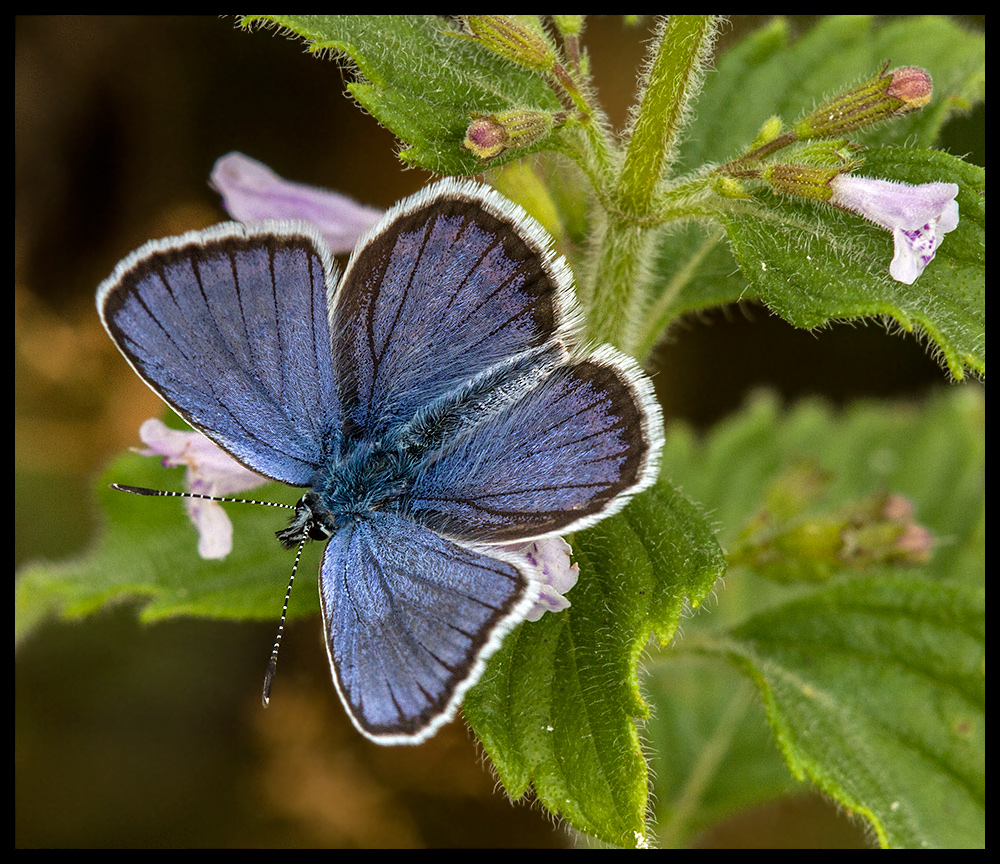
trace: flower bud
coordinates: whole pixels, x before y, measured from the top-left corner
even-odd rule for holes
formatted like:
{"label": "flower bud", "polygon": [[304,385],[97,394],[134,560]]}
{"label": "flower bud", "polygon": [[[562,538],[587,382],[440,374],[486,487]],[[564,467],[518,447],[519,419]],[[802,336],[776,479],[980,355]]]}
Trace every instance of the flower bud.
{"label": "flower bud", "polygon": [[862,504],[851,514],[842,534],[843,546],[840,555],[842,561],[852,567],[862,568],[875,564],[921,565],[930,561],[935,539],[929,530],[915,521],[914,510],[909,500],[898,494],[878,497]]}
{"label": "flower bud", "polygon": [[906,112],[915,110],[929,103],[932,92],[932,82],[929,74],[924,70],[918,67],[902,67],[890,73],[891,82],[886,91],[887,95],[904,103]]}
{"label": "flower bud", "polygon": [[833,194],[829,184],[831,180],[839,174],[842,169],[837,167],[786,164],[780,163],[767,166],[761,171],[761,175],[771,186],[774,191],[786,195],[820,201],[828,201]]}
{"label": "flower bud", "polygon": [[745,186],[741,181],[734,178],[718,174],[712,177],[712,187],[720,196],[732,199],[750,199],[753,197],[747,190]]}
{"label": "flower bud", "polygon": [[493,158],[509,150],[527,147],[545,135],[552,129],[554,122],[553,115],[543,112],[531,110],[514,110],[492,115],[473,115],[475,119],[469,126],[462,146],[483,161]]}
{"label": "flower bud", "polygon": [[930,560],[934,544],[934,538],[928,528],[918,524],[912,524],[905,527],[900,535],[896,538],[894,559],[901,563],[918,564],[925,564]]}
{"label": "flower bud", "polygon": [[556,61],[554,48],[542,34],[513,16],[491,15],[471,15],[464,18],[473,38],[497,54],[521,66],[537,71],[550,72]]}
{"label": "flower bud", "polygon": [[584,27],[584,15],[553,15],[552,19],[558,30],[564,36],[572,35],[577,36],[581,35]]}
{"label": "flower bud", "polygon": [[755,150],[768,144],[776,139],[781,133],[783,125],[781,118],[777,115],[773,115],[765,121],[754,140],[751,144],[749,150]]}
{"label": "flower bud", "polygon": [[901,67],[888,73],[884,67],[878,75],[833,97],[794,125],[793,130],[799,141],[817,138],[839,137],[849,132],[894,116],[905,114],[923,107],[931,100],[932,85],[930,74],[918,67]]}

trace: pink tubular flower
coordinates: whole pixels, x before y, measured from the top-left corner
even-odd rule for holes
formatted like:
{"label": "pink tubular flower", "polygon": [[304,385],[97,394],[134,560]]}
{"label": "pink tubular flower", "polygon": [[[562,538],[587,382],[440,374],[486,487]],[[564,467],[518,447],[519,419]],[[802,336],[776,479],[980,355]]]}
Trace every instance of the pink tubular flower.
{"label": "pink tubular flower", "polygon": [[[267,479],[245,468],[199,432],[187,432],[171,429],[157,419],[149,419],[142,424],[139,431],[140,438],[150,449],[137,451],[142,455],[163,457],[163,464],[167,467],[187,466],[185,484],[188,492],[216,496],[226,496],[262,485]],[[199,534],[198,551],[201,558],[208,559],[221,559],[226,557],[232,549],[233,528],[229,518],[219,503],[203,499],[185,499],[186,509]]]}
{"label": "pink tubular flower", "polygon": [[380,210],[362,205],[339,193],[283,179],[265,165],[238,152],[232,152],[218,159],[213,167],[210,183],[222,196],[225,209],[234,219],[245,222],[269,219],[307,221],[316,226],[335,254],[351,252],[360,236],[377,222],[382,214]]}
{"label": "pink tubular flower", "polygon": [[571,547],[562,537],[549,537],[524,544],[512,544],[501,547],[506,552],[525,557],[530,563],[538,568],[543,578],[543,583],[534,607],[526,616],[526,620],[533,621],[539,620],[545,612],[558,612],[570,606],[570,602],[563,596],[576,584],[579,574],[579,564],[570,564]]}
{"label": "pink tubular flower", "polygon": [[828,183],[833,194],[829,201],[833,205],[855,212],[893,234],[895,252],[889,270],[894,280],[911,285],[934,257],[944,235],[957,227],[960,218],[956,197],[960,188],[955,184],[941,182],[913,185],[840,173]]}

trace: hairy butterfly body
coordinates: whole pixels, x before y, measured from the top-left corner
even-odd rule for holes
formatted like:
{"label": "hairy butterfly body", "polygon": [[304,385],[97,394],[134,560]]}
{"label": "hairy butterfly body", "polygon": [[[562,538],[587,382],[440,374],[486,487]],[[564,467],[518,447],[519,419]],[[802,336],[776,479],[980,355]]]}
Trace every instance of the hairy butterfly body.
{"label": "hairy butterfly body", "polygon": [[255,473],[306,489],[290,525],[277,536],[288,547],[309,539],[327,539],[319,580],[325,638],[335,685],[357,729],[383,744],[420,743],[449,721],[507,632],[527,616],[538,594],[539,575],[529,562],[503,546],[578,530],[622,508],[630,496],[654,482],[663,425],[650,382],[633,361],[609,346],[583,352],[574,344],[578,319],[568,267],[551,252],[547,234],[518,207],[478,183],[444,180],[394,207],[360,242],[340,279],[325,243],[308,225],[291,223],[227,224],[147,244],[122,261],[97,292],[102,323],[136,372],[182,417]]}

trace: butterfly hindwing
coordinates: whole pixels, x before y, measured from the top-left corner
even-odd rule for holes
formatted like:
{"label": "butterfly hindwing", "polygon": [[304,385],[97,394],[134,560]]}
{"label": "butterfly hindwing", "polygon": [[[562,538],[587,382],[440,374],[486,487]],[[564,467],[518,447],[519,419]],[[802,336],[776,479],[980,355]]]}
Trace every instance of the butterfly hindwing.
{"label": "butterfly hindwing", "polygon": [[536,349],[575,327],[570,273],[564,262],[550,251],[547,235],[517,207],[482,185],[444,180],[392,209],[357,246],[337,293],[334,311],[335,355],[349,437],[378,437],[395,424],[407,422],[417,410],[498,363],[527,350]]}
{"label": "butterfly hindwing", "polygon": [[532,605],[538,587],[527,565],[449,541],[411,521],[390,513],[375,513],[337,531],[326,548],[321,569],[320,591],[327,647],[336,688],[359,731],[380,743],[420,743],[451,719],[465,691],[478,679],[486,660],[509,629],[521,620]]}
{"label": "butterfly hindwing", "polygon": [[229,222],[207,230],[149,243],[122,261],[98,291],[97,304],[106,329],[135,370],[173,409],[253,471],[292,485],[308,486],[318,467],[337,452],[341,422],[333,374],[327,300],[328,288],[336,278],[327,247],[306,229],[279,223],[266,223],[256,228]]}
{"label": "butterfly hindwing", "polygon": [[408,499],[411,517],[446,536],[471,541],[505,543],[576,530],[618,510],[632,494],[654,483],[662,436],[660,414],[649,381],[631,359],[607,346],[585,358],[555,366],[538,385],[513,398],[499,414],[443,446],[416,480]]}

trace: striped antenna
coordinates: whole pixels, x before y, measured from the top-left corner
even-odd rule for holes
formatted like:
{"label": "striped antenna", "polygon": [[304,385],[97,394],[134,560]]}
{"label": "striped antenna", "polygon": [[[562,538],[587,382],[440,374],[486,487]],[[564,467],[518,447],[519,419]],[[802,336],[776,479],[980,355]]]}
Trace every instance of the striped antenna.
{"label": "striped antenna", "polygon": [[[292,588],[304,546],[309,537],[305,535],[299,544],[285,596],[277,633],[268,664],[263,687],[262,700],[264,707],[268,706],[280,647]],[[235,503],[252,504],[296,510],[296,506],[281,503],[229,497],[207,495],[198,493],[167,491],[114,483],[110,486],[115,490],[138,495],[189,498],[208,500],[224,503]]]}
{"label": "striped antenna", "polygon": [[306,536],[299,543],[289,582],[287,587],[277,633],[266,672],[262,694],[262,702],[265,708],[269,705],[270,693],[276,667],[290,596],[302,552],[308,537]]}
{"label": "striped antenna", "polygon": [[247,499],[207,495],[198,493],[159,490],[122,484],[112,483],[110,488],[127,493],[146,496],[156,496],[190,498],[208,500],[225,503],[236,503],[253,504],[294,510],[296,506],[281,503]]}

